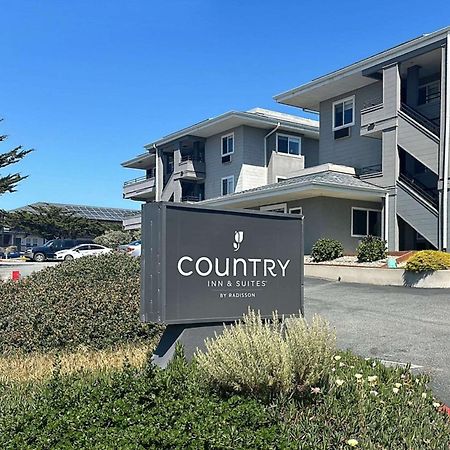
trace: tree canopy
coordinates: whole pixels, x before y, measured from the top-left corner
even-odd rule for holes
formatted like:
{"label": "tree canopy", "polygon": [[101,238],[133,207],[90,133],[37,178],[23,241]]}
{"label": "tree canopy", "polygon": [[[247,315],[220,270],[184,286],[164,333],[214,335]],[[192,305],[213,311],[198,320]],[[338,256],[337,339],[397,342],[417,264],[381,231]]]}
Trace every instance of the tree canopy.
{"label": "tree canopy", "polygon": [[46,239],[65,238],[73,238],[88,237],[93,238],[102,234],[108,229],[117,229],[119,226],[112,224],[105,224],[98,221],[91,220],[75,215],[75,213],[67,211],[63,208],[48,204],[40,205],[30,206],[28,210],[21,210],[7,213],[6,218],[7,225],[11,228],[19,230],[29,235],[41,236]]}

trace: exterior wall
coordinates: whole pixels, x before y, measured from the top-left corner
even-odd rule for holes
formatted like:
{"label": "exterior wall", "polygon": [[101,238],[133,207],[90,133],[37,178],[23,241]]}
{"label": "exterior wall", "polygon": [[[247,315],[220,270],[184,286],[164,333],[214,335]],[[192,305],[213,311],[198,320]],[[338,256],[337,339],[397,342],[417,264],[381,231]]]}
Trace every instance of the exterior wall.
{"label": "exterior wall", "polygon": [[[242,180],[239,182],[239,178],[243,162],[244,146],[244,127],[242,126],[237,128],[228,130],[225,132],[208,138],[205,143],[205,169],[206,173],[205,184],[205,199],[221,196],[221,179],[230,176],[234,176],[235,186],[235,190],[241,190]],[[234,131],[234,152],[232,155],[230,163],[222,163],[221,150],[221,137]]]}
{"label": "exterior wall", "polygon": [[268,169],[268,184],[276,183],[278,177],[289,178],[298,175],[304,168],[304,156],[296,156],[288,155],[283,153],[279,153],[272,151]]}
{"label": "exterior wall", "polygon": [[356,207],[382,210],[382,203],[353,200],[325,197],[310,198],[287,202],[288,212],[290,208],[302,207],[302,212],[304,216],[304,238],[305,254],[309,254],[314,243],[320,238],[331,238],[339,240],[343,245],[346,253],[355,253],[356,248],[360,241],[360,238],[351,237],[351,213],[352,207]]}
{"label": "exterior wall", "polygon": [[[319,164],[331,163],[349,166],[359,168],[381,164],[381,141],[378,139],[371,138],[360,135],[361,116],[360,112],[364,104],[370,100],[377,98],[381,99],[383,86],[382,82],[375,82],[372,84],[325,101],[320,104],[320,132],[319,155]],[[351,129],[351,134],[349,138],[334,139],[334,133],[332,128],[333,118],[332,104],[335,101],[351,96],[355,94],[355,124]]]}

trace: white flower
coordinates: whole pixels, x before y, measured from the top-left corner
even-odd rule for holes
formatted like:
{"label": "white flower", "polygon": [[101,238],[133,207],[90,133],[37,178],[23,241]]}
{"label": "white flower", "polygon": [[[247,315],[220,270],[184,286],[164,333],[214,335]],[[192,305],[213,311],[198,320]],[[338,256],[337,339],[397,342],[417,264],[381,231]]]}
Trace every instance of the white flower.
{"label": "white flower", "polygon": [[401,374],[401,378],[404,379],[407,377],[403,374]]}
{"label": "white flower", "polygon": [[331,370],[332,372],[336,372],[334,371],[337,369],[333,368]]}
{"label": "white flower", "polygon": [[368,381],[371,383],[373,383],[377,381],[378,377],[375,375],[371,376],[368,376]]}
{"label": "white flower", "polygon": [[424,400],[425,399],[427,398],[427,394],[426,393],[422,393],[421,396]]}
{"label": "white flower", "polygon": [[341,356],[340,355],[336,355],[335,357],[334,355],[334,359],[337,361],[341,360]]}
{"label": "white flower", "polygon": [[344,380],[338,379],[336,379],[336,385],[338,386],[342,386],[344,384]]}
{"label": "white flower", "polygon": [[339,367],[344,367],[345,365],[345,363],[341,362],[339,363]]}
{"label": "white flower", "polygon": [[321,391],[320,387],[312,387],[311,390],[312,393],[315,394],[319,394]]}
{"label": "white flower", "polygon": [[355,377],[357,380],[363,379],[361,378],[363,377],[362,374],[358,373],[357,373],[356,372]]}
{"label": "white flower", "polygon": [[352,438],[352,439],[347,440],[346,444],[347,443],[350,447],[356,447],[358,445],[358,441],[357,440]]}
{"label": "white flower", "polygon": [[378,396],[378,392],[374,390],[372,390],[371,389],[370,394],[374,396]]}
{"label": "white flower", "polygon": [[439,408],[441,406],[440,403],[437,402],[433,402],[433,405],[435,408]]}
{"label": "white flower", "polygon": [[399,392],[399,388],[394,387],[392,390],[393,390],[393,393],[397,394]]}
{"label": "white flower", "polygon": [[403,385],[400,383],[395,383],[395,387],[398,388],[399,388]]}

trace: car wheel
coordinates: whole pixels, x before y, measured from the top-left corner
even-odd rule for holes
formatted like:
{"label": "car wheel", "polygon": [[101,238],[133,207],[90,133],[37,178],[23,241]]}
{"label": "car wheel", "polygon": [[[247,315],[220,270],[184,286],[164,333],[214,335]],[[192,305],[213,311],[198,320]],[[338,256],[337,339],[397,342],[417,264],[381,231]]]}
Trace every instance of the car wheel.
{"label": "car wheel", "polygon": [[74,259],[75,258],[71,255],[66,255],[64,259],[66,261],[70,261]]}
{"label": "car wheel", "polygon": [[45,254],[41,253],[36,253],[33,258],[34,261],[37,262],[44,262],[46,258]]}

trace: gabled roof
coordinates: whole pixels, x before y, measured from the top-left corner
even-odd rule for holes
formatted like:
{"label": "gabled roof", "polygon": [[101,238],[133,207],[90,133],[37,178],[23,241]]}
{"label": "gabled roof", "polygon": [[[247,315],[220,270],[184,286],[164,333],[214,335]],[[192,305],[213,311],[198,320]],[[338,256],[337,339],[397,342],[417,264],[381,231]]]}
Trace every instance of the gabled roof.
{"label": "gabled roof", "polygon": [[58,203],[38,202],[11,210],[12,211],[28,211],[33,212],[33,207],[40,207],[53,206],[61,208],[68,212],[73,213],[77,216],[92,220],[121,222],[126,218],[137,214],[140,211],[129,209],[105,207],[67,204]]}
{"label": "gabled roof", "polygon": [[330,164],[325,164],[310,169],[306,169],[304,174],[275,183],[202,201],[200,204],[223,206],[228,205],[238,207],[248,207],[266,205],[303,198],[322,196],[353,199],[380,199],[387,193],[384,189],[362,180],[356,177],[352,168]]}
{"label": "gabled roof", "polygon": [[403,55],[408,54],[413,54],[423,48],[437,48],[447,36],[450,32],[450,26],[428,34],[425,34],[342,68],[320,77],[300,86],[279,94],[274,97],[277,102],[314,111],[319,111],[319,106],[320,102],[354,90],[375,82],[377,80],[363,75],[363,71],[367,71],[372,68],[390,64]]}

